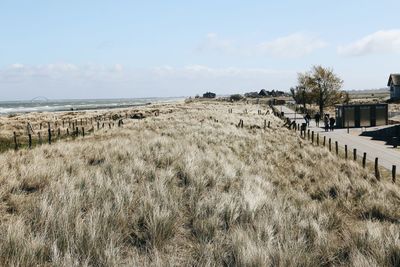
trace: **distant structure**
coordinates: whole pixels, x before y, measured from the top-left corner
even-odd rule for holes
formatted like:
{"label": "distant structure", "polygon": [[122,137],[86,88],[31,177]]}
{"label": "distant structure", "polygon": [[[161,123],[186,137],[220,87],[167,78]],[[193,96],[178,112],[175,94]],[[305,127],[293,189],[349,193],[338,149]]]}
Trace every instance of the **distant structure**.
{"label": "distant structure", "polygon": [[400,74],[390,74],[387,85],[390,87],[390,100],[396,100],[400,99]]}
{"label": "distant structure", "polygon": [[211,92],[207,92],[203,94],[203,98],[215,98],[216,96],[216,94]]}
{"label": "distant structure", "polygon": [[260,96],[265,96],[265,97],[270,95],[267,90],[263,89],[257,94]]}
{"label": "distant structure", "polygon": [[249,92],[244,94],[245,96],[246,97],[251,98],[268,97],[280,97],[288,95],[286,93],[282,91],[276,90],[269,91],[265,89],[263,89],[259,91],[261,92]]}

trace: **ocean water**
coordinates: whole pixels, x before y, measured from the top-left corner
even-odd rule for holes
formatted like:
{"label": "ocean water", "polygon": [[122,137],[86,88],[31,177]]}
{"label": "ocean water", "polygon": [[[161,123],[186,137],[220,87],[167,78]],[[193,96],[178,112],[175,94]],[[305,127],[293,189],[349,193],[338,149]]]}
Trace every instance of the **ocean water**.
{"label": "ocean water", "polygon": [[39,112],[60,111],[83,110],[105,109],[130,107],[137,106],[141,106],[154,103],[162,103],[171,102],[185,99],[182,97],[172,97],[170,98],[143,98],[121,99],[91,99],[63,100],[36,99],[28,101],[0,101],[0,115],[5,115],[19,113]]}

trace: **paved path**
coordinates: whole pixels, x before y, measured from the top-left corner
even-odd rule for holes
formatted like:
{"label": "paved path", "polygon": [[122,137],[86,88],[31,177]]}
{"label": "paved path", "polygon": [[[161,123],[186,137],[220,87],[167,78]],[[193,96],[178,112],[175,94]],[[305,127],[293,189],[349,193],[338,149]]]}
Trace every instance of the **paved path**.
{"label": "paved path", "polygon": [[[374,162],[375,158],[379,157],[379,165],[391,170],[393,165],[400,167],[400,150],[392,148],[394,147],[386,145],[384,141],[371,140],[371,137],[364,136],[360,136],[362,129],[360,128],[352,128],[348,134],[346,129],[336,129],[331,132],[325,132],[323,128],[316,127],[313,119],[309,128],[314,132],[332,139],[332,145],[337,140],[340,147],[348,146],[349,157],[352,158],[354,148],[358,149],[356,153],[362,157],[364,152],[367,152],[367,159]],[[284,115],[292,120],[296,119],[297,124],[305,122],[303,114],[295,114],[294,111],[285,106],[276,106],[277,110],[281,110],[286,114]],[[383,127],[369,127],[365,130],[375,130]],[[323,122],[319,125],[323,127]]]}

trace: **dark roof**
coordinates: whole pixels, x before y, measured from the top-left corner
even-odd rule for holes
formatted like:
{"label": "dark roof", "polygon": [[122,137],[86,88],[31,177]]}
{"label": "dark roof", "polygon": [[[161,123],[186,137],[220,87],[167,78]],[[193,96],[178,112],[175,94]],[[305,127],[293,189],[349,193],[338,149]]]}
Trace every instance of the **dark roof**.
{"label": "dark roof", "polygon": [[390,74],[388,82],[388,86],[391,86],[392,84],[396,86],[400,85],[400,74]]}

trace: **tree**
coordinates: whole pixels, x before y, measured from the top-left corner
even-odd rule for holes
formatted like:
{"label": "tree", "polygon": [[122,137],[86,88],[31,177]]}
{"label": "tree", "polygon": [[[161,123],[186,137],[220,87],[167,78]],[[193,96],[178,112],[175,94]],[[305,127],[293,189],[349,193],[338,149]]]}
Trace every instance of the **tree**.
{"label": "tree", "polygon": [[305,87],[301,86],[298,86],[290,88],[290,92],[293,99],[295,100],[296,104],[302,104],[305,111],[306,107],[306,104],[310,104],[310,92],[307,91]]}
{"label": "tree", "polygon": [[310,96],[319,107],[320,114],[323,114],[324,108],[327,106],[332,105],[338,103],[343,99],[343,95],[341,89],[343,82],[333,71],[333,69],[329,68],[325,68],[321,66],[317,65],[318,66],[313,66],[310,72],[303,73],[299,73],[298,76],[299,84],[303,84],[307,88],[309,88],[311,93]]}

